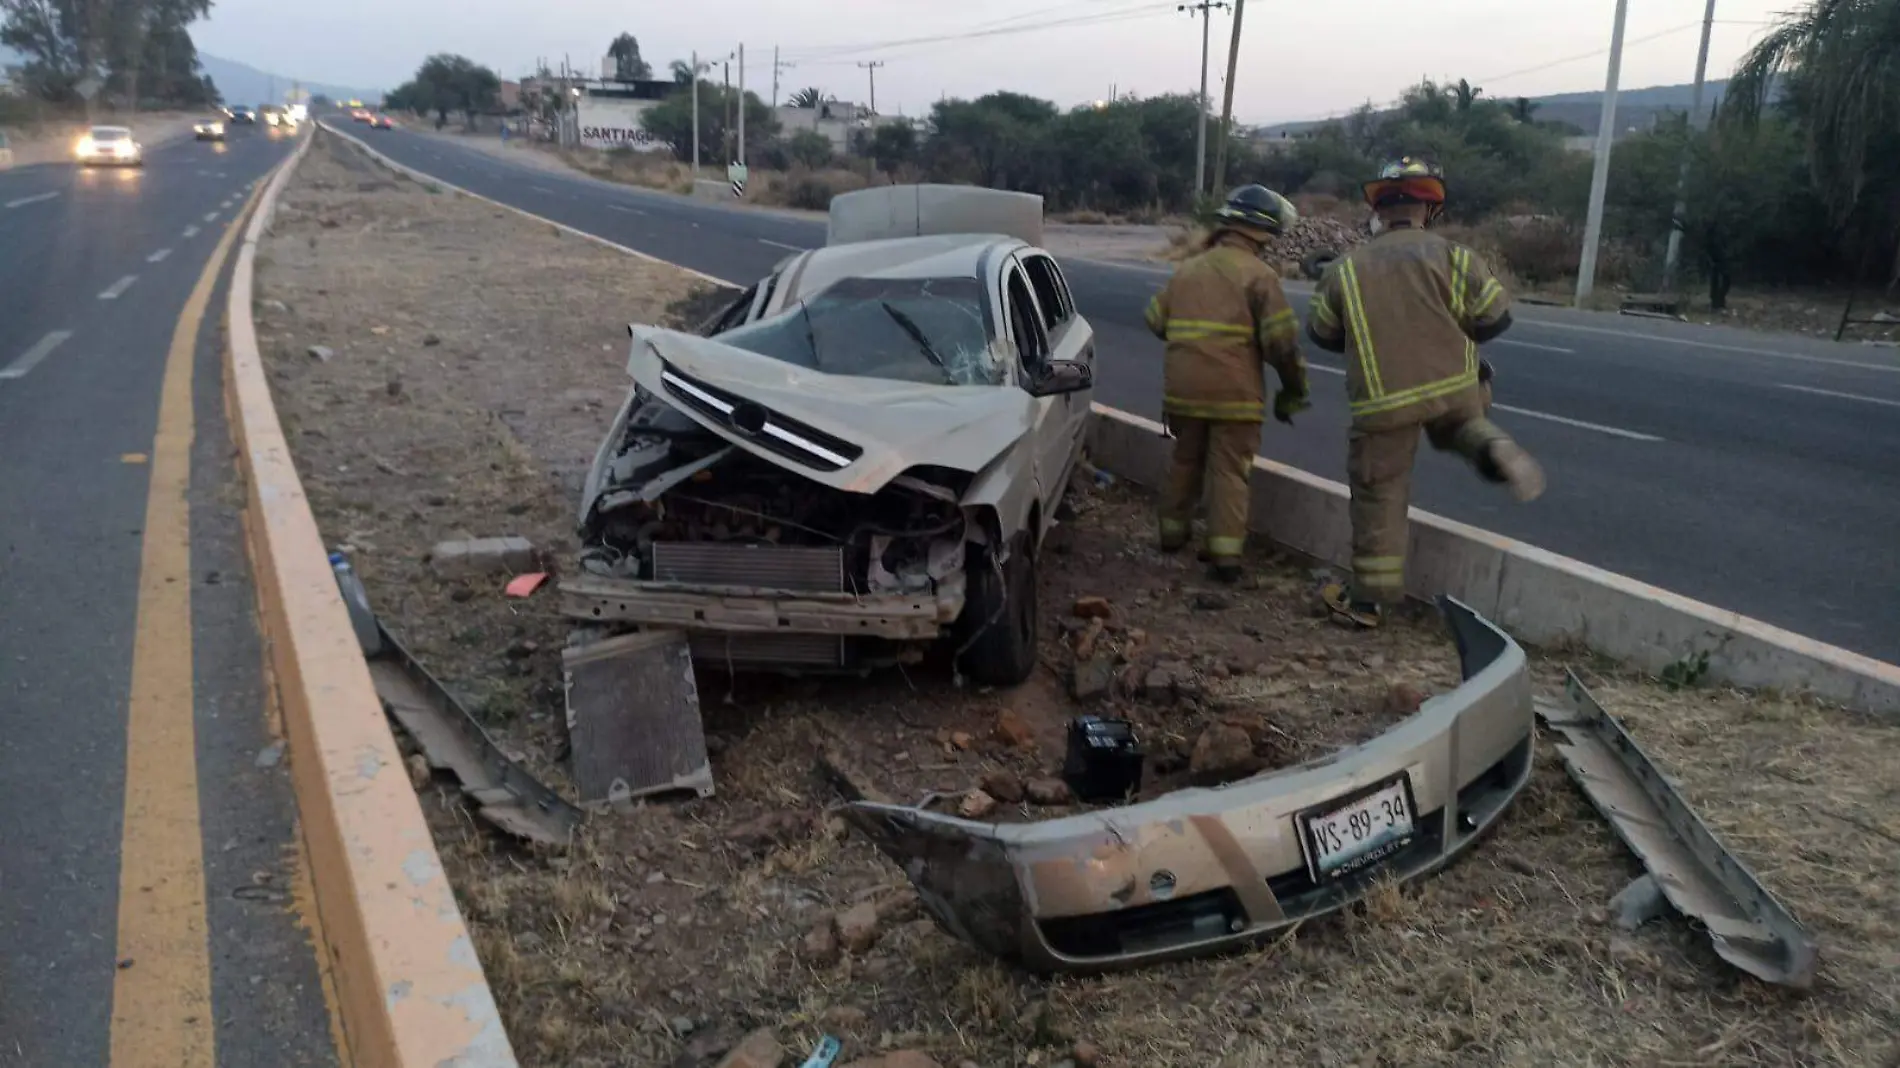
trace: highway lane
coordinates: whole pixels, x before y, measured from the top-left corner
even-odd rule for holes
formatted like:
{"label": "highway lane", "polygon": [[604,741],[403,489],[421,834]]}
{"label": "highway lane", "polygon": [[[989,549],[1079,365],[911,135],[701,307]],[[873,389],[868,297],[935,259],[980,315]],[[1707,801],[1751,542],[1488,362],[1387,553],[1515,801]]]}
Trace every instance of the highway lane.
{"label": "highway lane", "polygon": [[[0,1065],[104,1065],[134,1051],[175,1064],[246,1064],[329,1065],[337,1061],[313,952],[289,905],[296,879],[295,816],[284,760],[270,758],[271,736],[248,566],[240,541],[221,388],[222,261],[213,258],[259,179],[288,153],[289,139],[238,136],[225,146],[181,141],[151,147],[143,170],[97,171],[45,164],[0,174],[0,778]],[[161,418],[161,383],[190,386]]]}
{"label": "highway lane", "polygon": [[[1444,456],[1426,455],[1418,470],[1414,502],[1427,509],[1885,660],[1900,661],[1900,611],[1887,592],[1900,583],[1900,558],[1892,535],[1900,514],[1900,364],[1887,349],[1520,305],[1515,330],[1485,350],[1500,372],[1496,419],[1543,459],[1551,473],[1551,491],[1534,505],[1518,506]],[[520,164],[426,134],[353,128],[348,131],[406,164],[473,191],[725,280],[748,285],[793,250],[823,243],[823,223],[807,217],[716,205]],[[1081,307],[1099,331],[1097,400],[1153,417],[1160,393],[1160,346],[1140,325],[1141,309],[1167,275],[1163,268],[1067,258],[1064,265]],[[1346,414],[1337,357],[1312,349],[1317,403],[1294,430],[1269,424],[1261,454],[1343,481]],[[1289,286],[1303,315],[1310,286]]]}

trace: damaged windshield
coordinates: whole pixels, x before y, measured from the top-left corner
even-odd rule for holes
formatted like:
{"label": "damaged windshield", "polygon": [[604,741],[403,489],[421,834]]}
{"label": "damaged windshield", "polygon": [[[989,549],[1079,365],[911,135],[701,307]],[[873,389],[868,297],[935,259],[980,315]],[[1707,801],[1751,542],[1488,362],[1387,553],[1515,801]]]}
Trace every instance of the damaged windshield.
{"label": "damaged windshield", "polygon": [[896,279],[852,278],[839,281],[787,313],[718,335],[718,341],[768,357],[828,374],[888,379],[926,384],[994,386],[1003,383],[1003,369],[990,353],[990,333],[983,311],[983,289],[976,278]]}

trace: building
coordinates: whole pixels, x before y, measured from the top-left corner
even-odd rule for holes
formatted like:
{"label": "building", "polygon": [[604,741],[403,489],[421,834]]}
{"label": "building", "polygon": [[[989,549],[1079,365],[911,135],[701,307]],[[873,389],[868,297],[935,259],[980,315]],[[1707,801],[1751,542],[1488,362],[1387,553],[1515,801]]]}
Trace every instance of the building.
{"label": "building", "polygon": [[812,108],[781,106],[774,112],[780,124],[782,136],[789,137],[802,130],[815,132],[827,138],[837,154],[848,154],[852,147],[852,136],[858,131],[870,132],[883,125],[909,125],[911,121],[900,116],[873,115],[866,106],[829,99]]}
{"label": "building", "polygon": [[579,145],[605,150],[624,149],[646,152],[671,152],[671,146],[646,131],[640,116],[661,103],[679,87],[674,82],[661,80],[623,81],[607,79],[588,79],[569,82]]}

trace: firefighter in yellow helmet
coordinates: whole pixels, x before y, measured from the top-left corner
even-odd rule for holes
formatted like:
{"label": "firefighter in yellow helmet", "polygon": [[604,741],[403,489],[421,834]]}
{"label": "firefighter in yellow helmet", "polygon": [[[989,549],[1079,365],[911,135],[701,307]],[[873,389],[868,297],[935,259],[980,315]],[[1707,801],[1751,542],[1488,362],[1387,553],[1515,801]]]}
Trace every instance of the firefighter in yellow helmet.
{"label": "firefighter in yellow helmet", "polygon": [[1485,479],[1506,485],[1520,501],[1535,499],[1544,489],[1544,474],[1536,461],[1488,418],[1491,369],[1478,355],[1478,345],[1502,334],[1510,326],[1510,297],[1477,254],[1426,229],[1443,211],[1447,188],[1436,165],[1409,157],[1385,164],[1363,192],[1383,227],[1377,237],[1336,261],[1322,278],[1309,309],[1308,335],[1322,348],[1345,354],[1351,424],[1348,461],[1353,575],[1350,583],[1329,584],[1322,595],[1338,622],[1369,628],[1380,623],[1383,606],[1402,599],[1411,477],[1421,428],[1434,448],[1462,454]]}
{"label": "firefighter in yellow helmet", "polygon": [[1249,481],[1268,404],[1262,364],[1273,367],[1281,387],[1271,406],[1275,418],[1290,425],[1294,414],[1310,406],[1306,368],[1299,348],[1297,323],[1276,272],[1262,260],[1265,242],[1297,221],[1297,210],[1285,198],[1257,184],[1235,189],[1216,213],[1216,224],[1204,250],[1182,264],[1146,310],[1146,326],[1165,342],[1163,415],[1174,440],[1172,470],[1160,506],[1159,539],[1163,551],[1177,551],[1188,543],[1192,513],[1207,490],[1207,535],[1204,555],[1218,580],[1238,580],[1248,520]]}

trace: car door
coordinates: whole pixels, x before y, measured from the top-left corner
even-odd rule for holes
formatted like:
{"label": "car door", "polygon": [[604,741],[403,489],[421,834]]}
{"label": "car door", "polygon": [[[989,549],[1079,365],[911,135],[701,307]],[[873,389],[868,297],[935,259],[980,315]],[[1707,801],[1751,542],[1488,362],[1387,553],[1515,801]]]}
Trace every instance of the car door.
{"label": "car door", "polygon": [[[1093,367],[1094,341],[1091,324],[1078,314],[1073,297],[1059,266],[1051,255],[1041,250],[1028,250],[1017,255],[1043,317],[1053,359],[1073,361]],[[1058,489],[1066,483],[1068,472],[1079,458],[1091,408],[1092,391],[1081,391],[1059,397],[1065,421],[1062,431],[1067,440]]]}
{"label": "car door", "polygon": [[[1019,359],[1016,374],[1019,388],[1024,388],[1038,376],[1051,357],[1051,340],[1041,308],[1037,302],[1025,271],[1014,255],[1005,262],[1001,291],[1012,341]],[[1067,438],[1070,415],[1065,396],[1034,398],[1035,416],[1031,443],[1038,498],[1043,502],[1045,522],[1060,494],[1067,467]]]}

